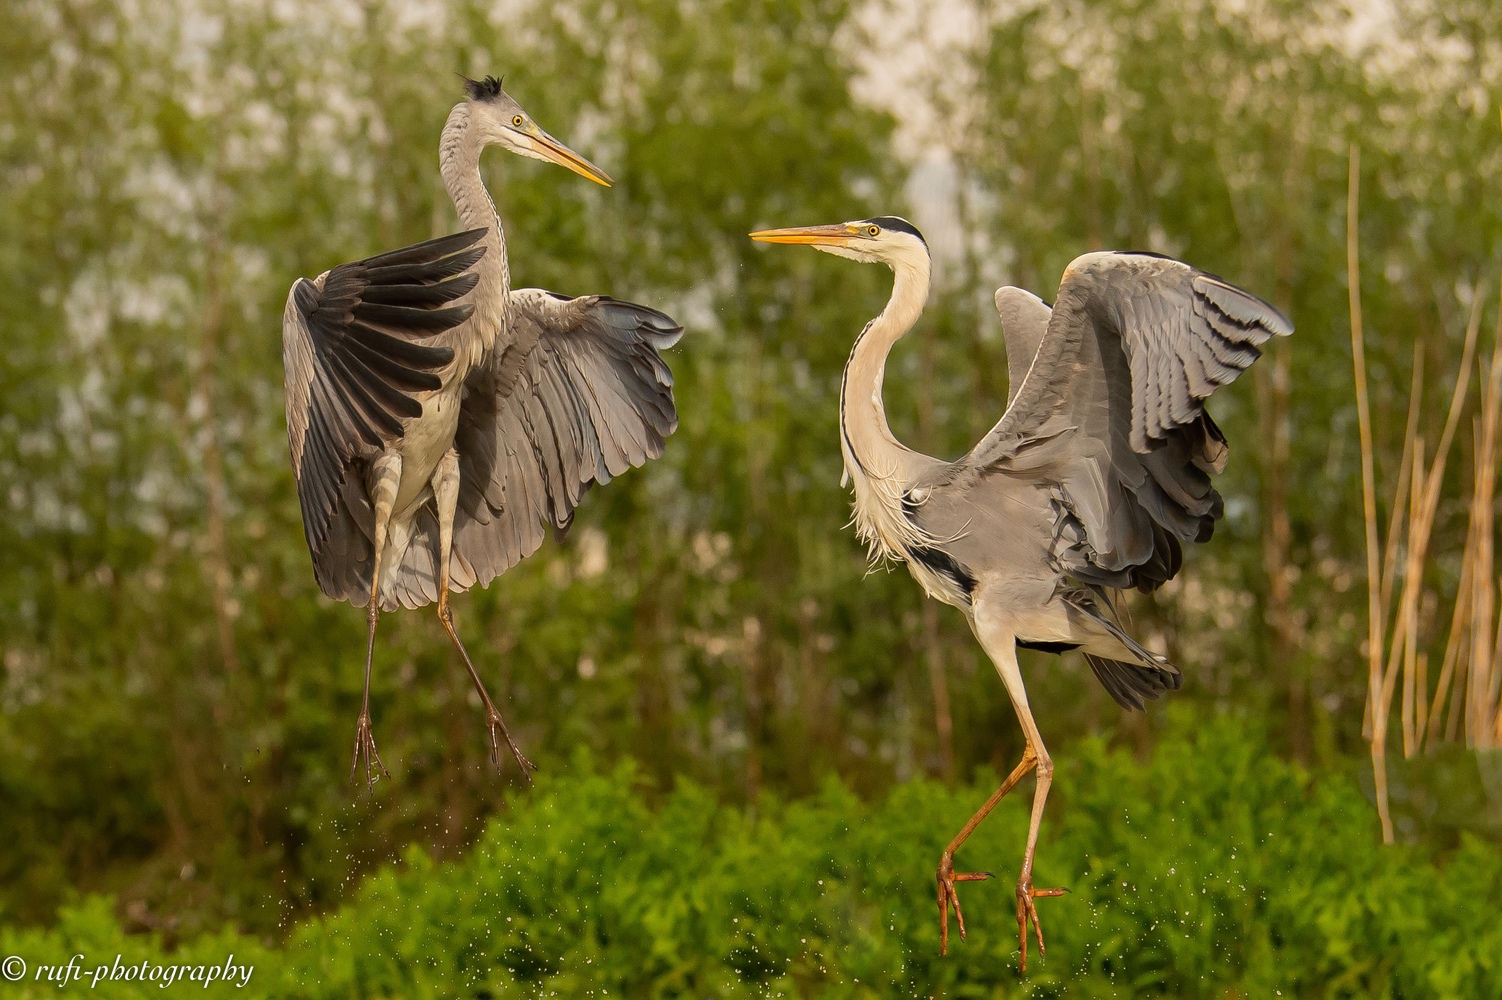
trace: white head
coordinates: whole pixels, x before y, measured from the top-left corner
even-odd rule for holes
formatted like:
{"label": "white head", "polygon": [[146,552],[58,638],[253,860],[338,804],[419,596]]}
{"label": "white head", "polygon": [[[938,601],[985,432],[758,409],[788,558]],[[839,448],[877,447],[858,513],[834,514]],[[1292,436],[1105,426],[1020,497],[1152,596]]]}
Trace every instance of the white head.
{"label": "white head", "polygon": [[490,75],[479,81],[464,78],[472,123],[483,145],[496,145],[520,155],[561,165],[597,183],[610,187],[612,181],[602,170],[570,149],[537,125],[512,97],[503,91],[501,80]]}
{"label": "white head", "polygon": [[822,251],[865,263],[884,263],[896,270],[903,264],[919,267],[926,273],[929,265],[929,252],[922,234],[910,223],[898,217],[883,216],[831,225],[769,230],[752,233],[750,238],[762,242],[782,244],[811,245]]}

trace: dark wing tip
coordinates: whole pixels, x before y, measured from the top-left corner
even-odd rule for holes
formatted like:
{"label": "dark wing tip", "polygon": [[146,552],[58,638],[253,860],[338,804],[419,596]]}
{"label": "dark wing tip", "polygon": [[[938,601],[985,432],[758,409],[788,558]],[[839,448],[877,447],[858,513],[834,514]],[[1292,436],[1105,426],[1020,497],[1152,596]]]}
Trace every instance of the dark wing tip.
{"label": "dark wing tip", "polygon": [[596,301],[608,317],[612,326],[633,331],[647,343],[659,350],[670,348],[678,342],[684,331],[683,326],[666,314],[654,308],[605,296],[597,296]]}
{"label": "dark wing tip", "polygon": [[[446,235],[394,250],[385,252],[359,261],[358,265],[368,270],[433,262],[453,255],[472,247],[489,231],[485,227],[454,234]],[[478,261],[486,248],[477,248],[474,261]]]}
{"label": "dark wing tip", "polygon": [[1253,324],[1263,327],[1270,335],[1287,336],[1294,332],[1294,327],[1290,319],[1267,301],[1215,275],[1197,270],[1193,286],[1219,309],[1234,320],[1243,324]]}
{"label": "dark wing tip", "polygon": [[309,316],[318,306],[319,290],[315,283],[304,277],[299,277],[293,285],[292,293],[299,312],[305,317]]}
{"label": "dark wing tip", "polygon": [[646,340],[655,348],[662,350],[675,346],[681,338],[685,328],[669,317],[655,310],[650,311],[639,331]]}

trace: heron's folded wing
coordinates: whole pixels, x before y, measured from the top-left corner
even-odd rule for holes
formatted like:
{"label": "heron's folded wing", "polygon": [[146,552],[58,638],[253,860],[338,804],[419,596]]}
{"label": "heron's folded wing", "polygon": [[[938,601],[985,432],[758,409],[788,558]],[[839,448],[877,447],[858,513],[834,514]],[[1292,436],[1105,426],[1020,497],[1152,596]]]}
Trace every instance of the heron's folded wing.
{"label": "heron's folded wing", "polygon": [[583,491],[662,454],[666,438],[678,426],[671,371],[658,352],[675,345],[683,329],[667,315],[647,307],[600,296],[569,298],[535,288],[511,292],[511,337],[467,378],[456,437],[461,483],[451,568],[455,589],[484,584],[536,550],[544,538],[543,521],[565,530]]}
{"label": "heron's folded wing", "polygon": [[404,419],[422,414],[419,394],[440,388],[438,371],[453,361],[453,349],[430,341],[468,318],[472,306],[452,302],[474,289],[478,276],[472,271],[485,249],[476,245],[486,230],[480,229],[427,242],[337,267],[314,280],[300,279],[292,286],[284,311],[283,340],[289,445],[307,537],[321,585],[332,579],[321,558],[352,461],[374,454],[400,438]]}
{"label": "heron's folded wing", "polygon": [[1035,359],[1003,417],[962,462],[1056,482],[1065,543],[1076,530],[1074,571],[1106,585],[1152,587],[1172,576],[1179,564],[1178,540],[1207,540],[1222,506],[1208,476],[1223,469],[1227,451],[1223,437],[1201,404],[1216,389],[1233,381],[1260,356],[1259,346],[1273,336],[1292,333],[1291,323],[1269,304],[1219,279],[1174,260],[1141,253],[1098,252],[1081,256],[1068,267]]}

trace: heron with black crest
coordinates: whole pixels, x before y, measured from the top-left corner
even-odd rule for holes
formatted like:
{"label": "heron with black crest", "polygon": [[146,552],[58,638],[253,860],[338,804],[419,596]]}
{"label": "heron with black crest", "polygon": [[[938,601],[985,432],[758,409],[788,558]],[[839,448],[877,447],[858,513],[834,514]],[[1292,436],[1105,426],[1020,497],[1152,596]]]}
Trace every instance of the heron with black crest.
{"label": "heron with black crest", "polygon": [[659,354],[682,336],[680,324],[655,309],[596,294],[574,298],[539,289],[513,289],[501,220],[479,171],[481,152],[490,146],[559,165],[607,187],[607,174],[539,127],[495,77],[465,81],[466,97],[451,109],[440,138],[439,171],[465,231],[334,268],[293,284],[282,320],[290,453],[315,577],[324,595],[368,608],[364,693],[357,724],[352,781],[364,762],[367,785],[384,771],[371,730],[370,680],[379,612],[434,604],[485,709],[491,761],[499,769],[504,742],[525,776],[534,766],[517,747],[455,629],[449,595],[486,584],[540,547],[546,523],[560,532],[569,526],[583,491],[660,455],[677,422],[671,371]]}
{"label": "heron with black crest", "polygon": [[1005,337],[1009,379],[1008,404],[999,421],[967,454],[952,462],[924,455],[898,442],[888,425],[881,391],[888,354],[917,321],[929,295],[931,258],[923,235],[907,220],[886,216],[830,225],[760,231],[750,237],[765,243],[810,245],[841,257],[890,266],[895,278],[888,305],[861,332],[847,361],[840,395],[839,420],[845,475],[854,488],[854,525],[874,558],[903,562],[929,596],[958,608],[1000,674],[1024,732],[1022,760],[944,849],[936,872],[941,952],[947,952],[950,908],[964,937],[957,883],[990,879],[990,872],[955,872],[954,855],[1001,799],[1029,772],[1037,779],[1016,896],[1022,971],[1026,970],[1029,924],[1042,953],[1044,940],[1034,900],[1064,891],[1032,886],[1035,847],[1054,768],[1028,704],[1017,649],[1081,650],[1094,674],[1123,709],[1135,710],[1182,684],[1179,668],[1130,637],[1115,612],[1124,590],[1153,591],[1179,572],[1183,543],[1208,541],[1224,505],[1210,478],[1223,470],[1228,452],[1225,438],[1202,404],[1216,389],[1233,381],[1257,359],[1263,342],[1292,332],[1292,324],[1268,303],[1210,274],[1159,255],[1135,252],[1088,252],[1067,266],[1054,305],[1023,289],[1003,286],[994,296]]}

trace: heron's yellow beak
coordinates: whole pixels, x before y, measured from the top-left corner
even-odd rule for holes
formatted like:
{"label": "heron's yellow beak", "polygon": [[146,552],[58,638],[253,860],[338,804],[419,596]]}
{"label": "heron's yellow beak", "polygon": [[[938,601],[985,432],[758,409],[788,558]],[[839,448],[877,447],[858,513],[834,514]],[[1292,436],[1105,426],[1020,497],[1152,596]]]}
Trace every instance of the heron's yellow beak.
{"label": "heron's yellow beak", "polygon": [[767,243],[801,245],[848,245],[859,236],[858,227],[842,223],[830,225],[777,229],[754,232],[748,235],[754,240]]}
{"label": "heron's yellow beak", "polygon": [[534,126],[524,133],[536,153],[548,160],[564,167],[590,180],[607,187],[612,186],[612,179],[599,168],[541,129]]}

